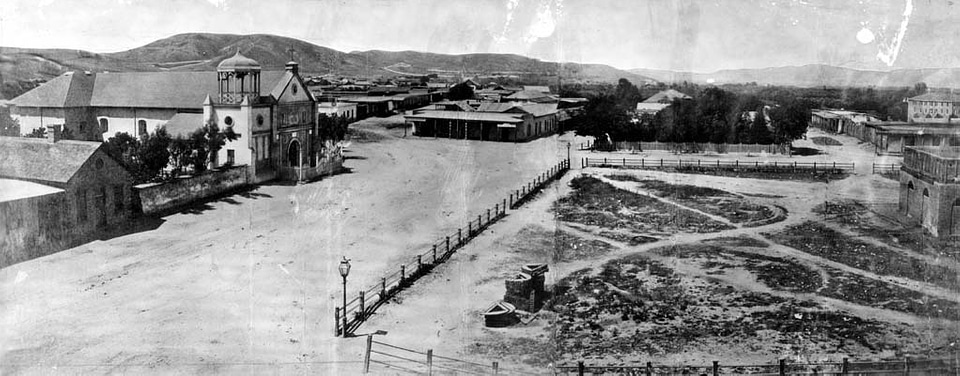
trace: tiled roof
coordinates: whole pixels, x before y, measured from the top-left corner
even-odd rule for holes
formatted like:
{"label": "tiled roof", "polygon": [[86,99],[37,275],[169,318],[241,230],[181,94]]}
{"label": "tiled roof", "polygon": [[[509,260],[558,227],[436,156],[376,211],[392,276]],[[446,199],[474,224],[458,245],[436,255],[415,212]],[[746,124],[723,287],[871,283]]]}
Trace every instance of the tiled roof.
{"label": "tiled roof", "polygon": [[496,122],[507,123],[520,123],[523,121],[520,114],[509,114],[503,113],[481,112],[447,111],[425,111],[421,113],[413,115],[407,115],[406,118],[429,119],[441,119],[448,120],[471,121]]}
{"label": "tiled roof", "polygon": [[54,143],[42,138],[0,137],[0,177],[19,179],[33,181],[66,184],[103,143],[97,142],[63,140]]}
{"label": "tiled roof", "polygon": [[546,116],[557,112],[557,104],[553,103],[548,103],[544,104],[526,104],[518,107],[526,112],[531,114],[536,117]]}
{"label": "tiled roof", "polygon": [[960,102],[960,93],[944,92],[931,92],[912,97],[908,100],[915,101],[922,101],[945,102]]}
{"label": "tiled roof", "polygon": [[536,99],[548,97],[550,95],[537,91],[523,90],[525,91],[520,91],[508,96],[507,99],[517,99],[521,100]]}
{"label": "tiled roof", "polygon": [[688,95],[673,89],[668,89],[655,94],[642,102],[647,103],[668,103],[672,102],[675,98],[686,99],[693,99]]}
{"label": "tiled roof", "polygon": [[477,109],[477,111],[486,112],[505,112],[517,106],[516,104],[510,103],[502,103],[486,102],[482,102]]}
{"label": "tiled roof", "polygon": [[15,106],[24,107],[55,107],[59,108],[72,107],[83,107],[89,104],[94,83],[95,75],[87,75],[81,72],[68,72],[49,81],[15,98],[11,101]]}
{"label": "tiled roof", "polygon": [[[80,73],[66,74],[56,78],[12,100],[14,105],[24,107],[81,107],[85,106],[104,107],[200,109],[206,96],[217,97],[219,90],[216,72],[142,72],[104,73],[88,75]],[[286,71],[266,71],[261,73],[261,96],[269,96]]]}

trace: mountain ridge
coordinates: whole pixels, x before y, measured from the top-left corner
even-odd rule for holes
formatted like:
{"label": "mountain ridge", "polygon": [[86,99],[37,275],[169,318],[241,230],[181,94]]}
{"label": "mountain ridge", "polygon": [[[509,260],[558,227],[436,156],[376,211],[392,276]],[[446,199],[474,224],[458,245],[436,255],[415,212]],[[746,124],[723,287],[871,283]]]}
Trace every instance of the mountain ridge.
{"label": "mountain ridge", "polygon": [[759,68],[729,69],[708,73],[686,72],[639,68],[629,69],[630,72],[647,76],[663,82],[678,82],[685,81],[701,84],[709,83],[716,84],[756,83],[760,85],[776,85],[806,87],[828,86],[883,87],[910,87],[920,82],[924,82],[930,87],[956,87],[960,82],[960,68],[905,68],[889,70],[870,70],[841,67],[824,64],[806,64],[807,65]]}
{"label": "mountain ridge", "polygon": [[[100,53],[71,49],[37,49],[13,47],[0,47],[0,71],[3,81],[3,93],[6,98],[12,98],[8,94],[28,90],[30,85],[50,79],[68,71],[213,71],[219,62],[240,51],[245,55],[258,61],[265,70],[282,69],[289,60],[300,62],[300,70],[307,74],[327,74],[379,76],[420,75],[441,72],[463,72],[465,76],[510,72],[525,75],[548,77],[553,83],[559,70],[564,81],[615,83],[620,78],[625,78],[639,85],[652,80],[647,77],[600,64],[585,64],[548,62],[515,54],[476,53],[455,55],[413,51],[388,51],[378,50],[343,52],[298,39],[270,34],[252,34],[182,33],[154,41],[139,47],[120,52]],[[395,66],[405,68],[401,71],[388,69]]]}

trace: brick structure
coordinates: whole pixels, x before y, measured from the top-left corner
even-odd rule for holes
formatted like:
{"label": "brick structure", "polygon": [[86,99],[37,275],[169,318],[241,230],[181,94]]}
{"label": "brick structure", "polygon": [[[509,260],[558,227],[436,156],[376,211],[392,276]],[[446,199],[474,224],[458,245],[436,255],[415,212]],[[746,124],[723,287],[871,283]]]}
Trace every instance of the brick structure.
{"label": "brick structure", "polygon": [[899,210],[902,215],[920,222],[923,227],[937,237],[960,236],[960,147],[928,147],[918,146],[905,148],[900,184]]}
{"label": "brick structure", "polygon": [[528,264],[521,267],[521,272],[514,278],[505,280],[506,291],[504,297],[504,301],[511,304],[520,310],[531,312],[536,312],[541,308],[547,296],[545,290],[544,285],[545,279],[544,275],[548,270],[547,264]]}

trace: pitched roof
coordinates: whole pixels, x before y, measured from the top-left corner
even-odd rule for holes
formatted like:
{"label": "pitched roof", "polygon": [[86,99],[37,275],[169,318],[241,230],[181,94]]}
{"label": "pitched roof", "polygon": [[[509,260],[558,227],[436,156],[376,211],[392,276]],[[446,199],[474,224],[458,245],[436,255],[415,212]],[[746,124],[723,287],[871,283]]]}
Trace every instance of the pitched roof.
{"label": "pitched roof", "polygon": [[537,91],[543,93],[550,93],[550,90],[548,86],[523,86],[523,90],[526,91]]}
{"label": "pitched roof", "polygon": [[508,99],[513,99],[526,100],[544,98],[550,95],[538,91],[524,90],[515,93],[506,97]]}
{"label": "pitched roof", "polygon": [[494,113],[490,112],[475,112],[453,111],[432,111],[428,110],[414,115],[406,115],[405,117],[409,119],[413,118],[418,119],[439,119],[448,120],[471,121],[511,123],[519,123],[523,122],[521,114]]}
{"label": "pitched roof", "polygon": [[931,92],[912,97],[907,100],[916,101],[924,101],[947,102],[960,102],[960,93],[946,92]]}
{"label": "pitched roof", "polygon": [[0,178],[0,202],[13,201],[33,197],[37,197],[62,192],[64,190],[36,183],[11,179],[6,179]]}
{"label": "pitched roof", "polygon": [[540,103],[536,104],[525,104],[518,107],[528,113],[536,117],[546,116],[557,112],[557,103]]}
{"label": "pitched roof", "polygon": [[678,98],[681,99],[693,99],[688,95],[673,89],[668,89],[657,93],[643,101],[645,103],[669,103]]}
{"label": "pitched roof", "polygon": [[[127,107],[150,108],[200,109],[207,94],[216,99],[219,93],[218,83],[216,72],[133,72],[129,73],[108,73],[96,75],[96,81],[90,103],[93,107]],[[269,96],[276,83],[280,81],[286,71],[266,71],[261,73],[260,95]]]}
{"label": "pitched roof", "polygon": [[670,103],[651,103],[639,102],[636,107],[636,111],[640,112],[653,113],[661,111],[665,108],[670,106]]}
{"label": "pitched roof", "polygon": [[482,102],[477,109],[477,111],[486,112],[498,112],[500,113],[505,112],[517,106],[516,104],[512,103],[502,103],[486,102]]}
{"label": "pitched roof", "polygon": [[0,137],[0,171],[0,177],[5,177],[33,181],[66,184],[103,143],[96,142],[65,140],[56,142],[51,142],[46,139],[36,138]]}
{"label": "pitched roof", "polygon": [[56,107],[60,108],[71,107],[83,107],[89,104],[94,83],[95,75],[89,75],[79,72],[67,72],[15,98],[11,101],[15,106],[24,107]]}
{"label": "pitched roof", "polygon": [[[184,109],[200,109],[206,96],[216,97],[219,93],[218,82],[216,72],[140,72],[104,73],[88,75],[77,73],[62,75],[12,100],[14,105],[22,107],[81,107],[86,106],[105,107],[161,108]],[[261,73],[261,96],[267,96],[286,71],[266,71]]]}

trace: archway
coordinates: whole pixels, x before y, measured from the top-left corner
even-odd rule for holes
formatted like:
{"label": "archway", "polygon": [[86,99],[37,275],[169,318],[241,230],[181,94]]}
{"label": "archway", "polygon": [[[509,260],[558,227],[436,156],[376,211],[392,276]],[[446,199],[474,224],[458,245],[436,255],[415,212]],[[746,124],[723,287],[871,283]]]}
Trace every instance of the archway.
{"label": "archway", "polygon": [[928,205],[929,196],[930,196],[928,188],[923,188],[920,206],[920,222],[922,226],[928,225],[927,213],[926,212]]}
{"label": "archway", "polygon": [[288,148],[288,165],[295,167],[300,167],[300,144],[298,140],[292,140]]}

